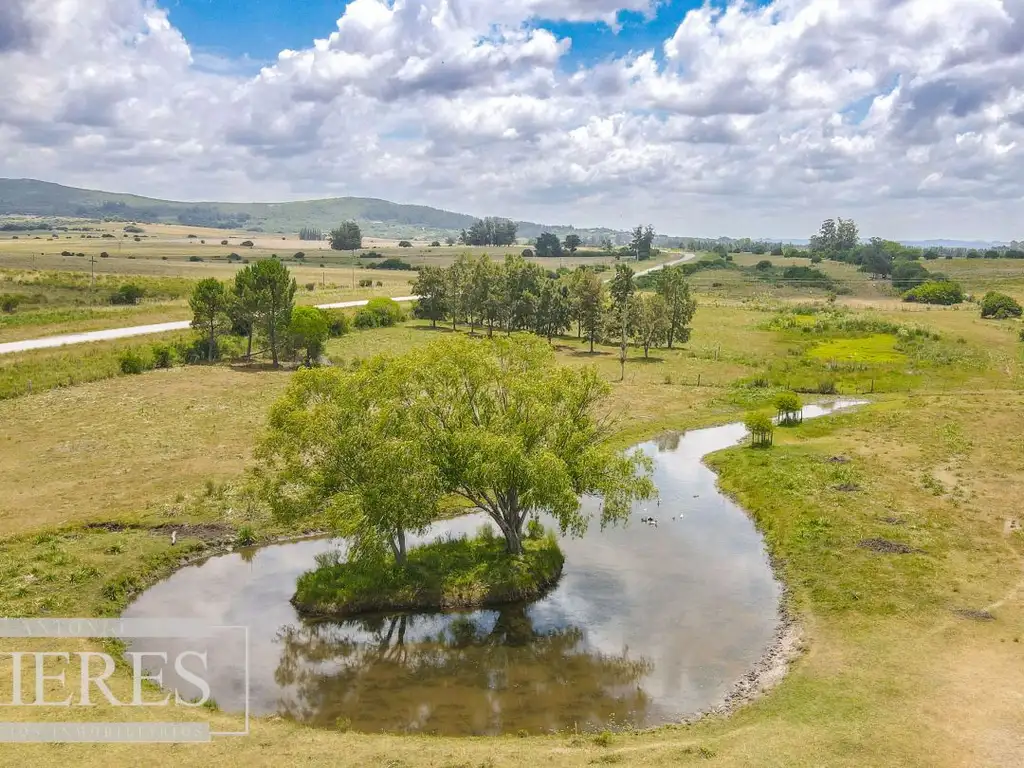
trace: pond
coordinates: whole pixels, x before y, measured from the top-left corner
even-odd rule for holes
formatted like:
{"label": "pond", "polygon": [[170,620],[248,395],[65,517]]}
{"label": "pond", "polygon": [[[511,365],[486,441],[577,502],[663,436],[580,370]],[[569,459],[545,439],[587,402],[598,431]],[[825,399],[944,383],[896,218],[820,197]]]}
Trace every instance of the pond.
{"label": "pond", "polygon": [[[779,623],[781,587],[772,573],[762,538],[744,511],[717,490],[715,475],[700,462],[706,454],[735,445],[745,436],[743,425],[733,424],[668,436],[639,446],[652,457],[660,500],[636,506],[628,526],[600,530],[596,525],[582,539],[561,541],[566,560],[563,578],[547,596],[532,603],[463,613],[381,616],[336,622],[301,620],[289,602],[299,575],[314,566],[314,556],[344,544],[326,539],[304,540],[219,556],[181,570],[144,593],[125,612],[124,617],[199,619],[211,625],[248,628],[248,681],[244,674],[246,650],[243,629],[219,629],[204,641],[180,641],[180,648],[207,650],[211,694],[223,711],[244,711],[246,686],[253,715],[279,714],[313,725],[373,732],[415,732],[462,735],[644,727],[670,723],[720,704],[738,680],[752,669],[772,643]],[[425,537],[473,535],[488,518],[478,513],[436,524]],[[840,401],[830,406],[804,408],[805,419],[857,403]],[[137,640],[131,650],[158,649],[154,641]],[[657,527],[639,522],[645,516],[657,518]],[[165,683],[175,682],[172,670],[166,670]],[[159,650],[175,649],[161,640]]]}

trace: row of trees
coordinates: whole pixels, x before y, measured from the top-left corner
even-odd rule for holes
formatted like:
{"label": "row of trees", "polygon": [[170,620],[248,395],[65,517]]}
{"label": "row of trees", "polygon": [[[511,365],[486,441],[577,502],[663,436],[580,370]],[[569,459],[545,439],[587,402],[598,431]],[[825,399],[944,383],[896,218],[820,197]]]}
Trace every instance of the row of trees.
{"label": "row of trees", "polygon": [[323,233],[321,229],[312,227],[302,227],[299,232],[299,239],[303,241],[319,241],[323,240]]}
{"label": "row of trees", "polygon": [[592,268],[582,266],[573,271],[551,272],[516,255],[509,255],[501,264],[484,255],[477,258],[462,256],[448,268],[426,267],[421,269],[412,291],[420,297],[415,312],[418,317],[430,320],[435,327],[438,322],[449,321],[454,329],[459,323],[468,324],[472,331],[486,327],[490,337],[496,327],[510,334],[513,330],[527,330],[550,339],[565,333],[575,324],[578,337],[589,339],[591,352],[596,342],[627,339],[643,348],[647,357],[651,348],[687,342],[696,305],[681,267],[667,267],[654,274],[655,293],[638,293],[634,272],[628,265],[620,264],[610,285],[606,285]]}
{"label": "row of trees", "polygon": [[463,229],[458,240],[465,245],[478,246],[492,245],[497,246],[508,246],[516,243],[518,225],[509,219],[494,217],[489,217],[477,220],[468,230]]}

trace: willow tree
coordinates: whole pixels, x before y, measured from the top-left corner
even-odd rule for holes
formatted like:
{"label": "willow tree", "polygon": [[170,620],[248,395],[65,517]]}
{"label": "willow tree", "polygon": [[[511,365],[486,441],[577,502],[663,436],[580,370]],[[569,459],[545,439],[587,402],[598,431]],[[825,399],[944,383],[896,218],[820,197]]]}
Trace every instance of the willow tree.
{"label": "willow tree", "polygon": [[423,529],[436,515],[439,500],[447,495],[465,499],[491,517],[504,535],[510,555],[522,554],[525,525],[547,512],[565,533],[583,535],[592,518],[581,506],[581,494],[601,497],[601,526],[628,518],[633,500],[651,497],[650,461],[642,452],[622,453],[609,446],[610,421],[596,414],[610,389],[593,368],[573,369],[557,366],[549,344],[530,336],[486,341],[459,336],[441,339],[398,358],[378,356],[354,371],[328,369],[299,372],[271,415],[269,430],[260,450],[275,512],[289,520],[326,515],[336,532],[351,533],[372,551],[374,542],[388,542],[397,561],[404,559],[406,532]]}
{"label": "willow tree", "polygon": [[509,554],[521,554],[524,529],[528,521],[550,513],[564,533],[583,535],[591,519],[583,510],[580,499],[583,494],[601,497],[601,526],[627,518],[634,500],[652,497],[654,489],[649,476],[651,462],[639,450],[626,454],[609,447],[610,421],[597,413],[611,390],[593,368],[571,369],[557,365],[551,348],[538,338],[526,337],[481,341],[458,337],[441,340],[411,354],[416,399],[409,407],[447,492],[462,497],[489,515],[504,535]]}
{"label": "willow tree", "polygon": [[278,518],[289,523],[298,520],[315,521],[350,539],[354,556],[378,556],[389,551],[397,563],[405,563],[408,534],[422,532],[437,515],[441,493],[440,478],[406,406],[411,379],[406,362],[378,357],[353,372],[330,368],[297,371],[283,397],[272,408],[267,431],[258,451],[272,507]]}

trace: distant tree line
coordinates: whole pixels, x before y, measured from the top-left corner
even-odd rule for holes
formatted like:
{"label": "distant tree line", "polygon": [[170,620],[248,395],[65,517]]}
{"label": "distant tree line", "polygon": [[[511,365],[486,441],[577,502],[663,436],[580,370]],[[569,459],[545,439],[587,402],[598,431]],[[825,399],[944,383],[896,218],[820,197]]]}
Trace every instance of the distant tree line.
{"label": "distant tree line", "polygon": [[515,244],[518,225],[514,222],[508,219],[493,217],[488,217],[483,219],[479,219],[472,224],[468,230],[464,229],[460,232],[459,240],[462,244],[474,246],[506,246]]}
{"label": "distant tree line", "polygon": [[324,239],[322,229],[311,227],[302,227],[299,232],[299,239],[303,241],[321,241]]}

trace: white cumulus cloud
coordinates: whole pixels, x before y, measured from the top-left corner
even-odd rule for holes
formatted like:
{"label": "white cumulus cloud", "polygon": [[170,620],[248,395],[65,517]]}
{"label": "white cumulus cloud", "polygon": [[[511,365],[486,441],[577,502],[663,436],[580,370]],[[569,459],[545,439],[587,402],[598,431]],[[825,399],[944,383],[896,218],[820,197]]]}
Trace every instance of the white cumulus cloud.
{"label": "white cumulus cloud", "polygon": [[484,214],[620,227],[648,221],[666,233],[805,237],[825,215],[854,216],[866,233],[894,237],[1022,237],[1017,210],[1024,195],[1024,0],[778,0],[765,6],[742,1],[691,10],[660,44],[616,58],[587,52],[544,27],[547,20],[618,24],[624,10],[654,17],[659,0],[352,0],[332,30],[298,50],[285,50],[253,76],[227,62],[195,54],[156,0],[7,0],[0,8],[0,58],[6,91],[0,102],[0,173],[172,198],[266,200],[337,194],[366,195]]}

